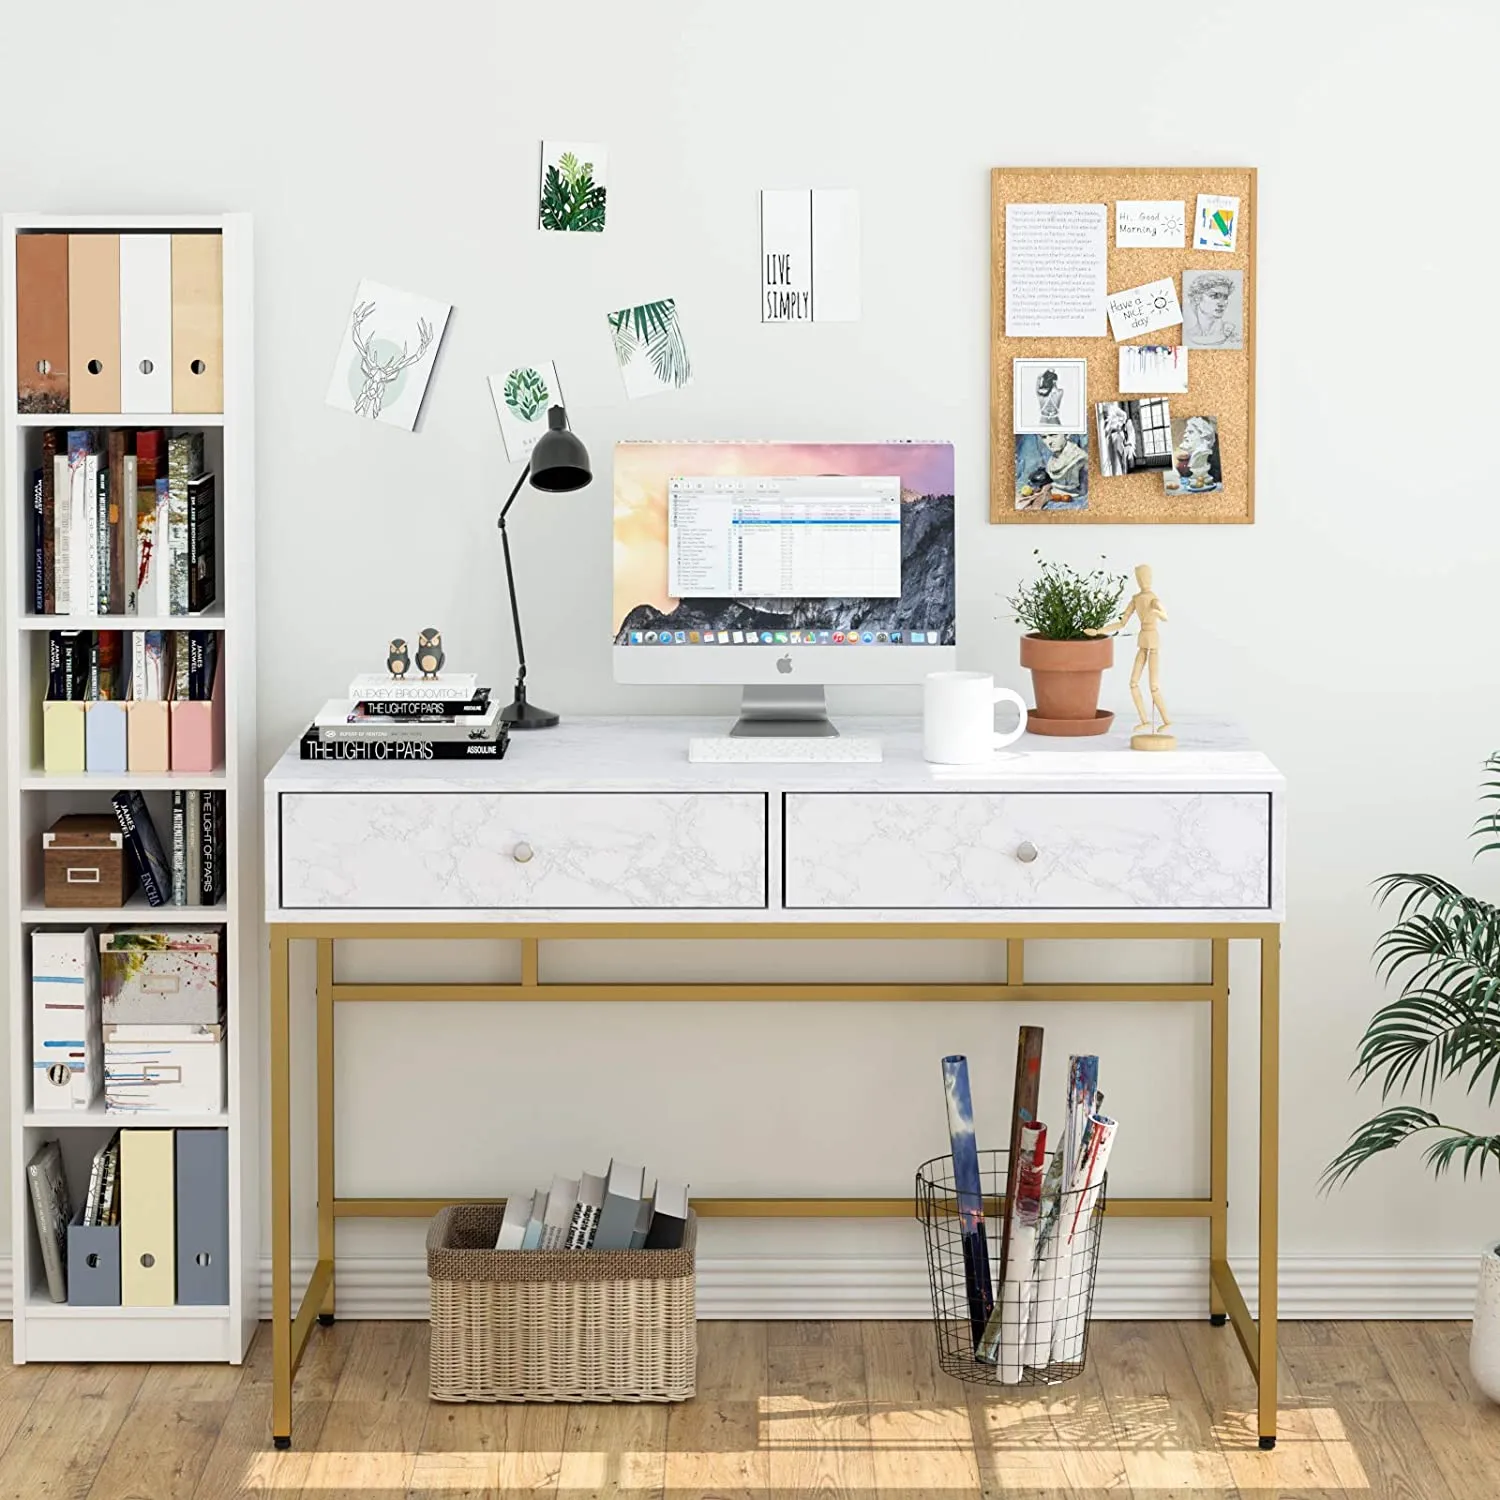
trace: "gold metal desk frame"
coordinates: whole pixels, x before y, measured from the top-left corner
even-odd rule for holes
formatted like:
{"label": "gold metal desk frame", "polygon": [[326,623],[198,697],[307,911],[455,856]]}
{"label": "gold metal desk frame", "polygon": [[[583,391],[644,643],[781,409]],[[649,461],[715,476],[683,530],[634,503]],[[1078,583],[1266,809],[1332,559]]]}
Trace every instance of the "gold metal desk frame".
{"label": "gold metal desk frame", "polygon": [[[1209,1194],[1203,1198],[1109,1199],[1110,1216],[1209,1220],[1208,1310],[1215,1325],[1230,1321],[1257,1381],[1260,1447],[1275,1444],[1277,1400],[1277,1243],[1280,929],[1277,924],[1193,922],[1073,923],[651,923],[529,923],[522,921],[408,924],[346,922],[271,924],[271,1171],[273,1378],[272,1433],[277,1448],[291,1446],[293,1379],[315,1319],[331,1324],[335,1305],[335,1231],[338,1218],[430,1217],[450,1199],[338,1197],[334,1165],[334,1006],[340,1002],[491,1001],[944,1001],[1201,1002],[1211,1006]],[[870,940],[986,939],[1007,944],[1007,981],[927,984],[799,983],[542,983],[539,974],[539,944],[555,940],[808,939]],[[1258,1320],[1253,1320],[1228,1262],[1229,942],[1254,941],[1260,949]],[[290,945],[300,940],[317,943],[317,1263],[294,1315],[292,1302],[290,1007]],[[333,959],[336,940],[370,938],[411,940],[519,939],[522,957],[519,983],[364,984],[338,983]],[[1194,983],[1026,983],[1024,946],[1027,940],[1201,940],[1211,944],[1210,979]],[[888,1198],[774,1198],[694,1199],[699,1215],[749,1218],[903,1217],[914,1212],[908,1195]]]}

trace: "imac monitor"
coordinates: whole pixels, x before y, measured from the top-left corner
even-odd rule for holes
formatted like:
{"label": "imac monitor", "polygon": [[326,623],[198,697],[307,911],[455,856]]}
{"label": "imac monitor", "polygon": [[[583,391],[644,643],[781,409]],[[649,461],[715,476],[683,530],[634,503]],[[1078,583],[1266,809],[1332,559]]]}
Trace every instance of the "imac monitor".
{"label": "imac monitor", "polygon": [[614,467],[614,676],[621,683],[742,684],[745,695],[736,734],[832,734],[822,695],[825,684],[918,682],[930,671],[953,668],[956,657],[954,455],[951,443],[623,443],[616,444]]}

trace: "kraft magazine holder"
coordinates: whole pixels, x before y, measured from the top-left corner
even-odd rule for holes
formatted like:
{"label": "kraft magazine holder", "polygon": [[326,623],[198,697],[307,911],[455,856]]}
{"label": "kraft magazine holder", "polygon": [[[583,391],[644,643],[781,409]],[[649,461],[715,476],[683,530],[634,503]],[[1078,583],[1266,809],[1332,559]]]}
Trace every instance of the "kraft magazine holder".
{"label": "kraft magazine holder", "polygon": [[217,665],[211,698],[207,700],[170,700],[170,769],[174,771],[211,772],[222,766],[224,759],[224,666],[221,660]]}
{"label": "kraft magazine holder", "polygon": [[43,769],[48,774],[68,774],[84,772],[87,764],[86,751],[85,705],[81,700],[48,700],[42,703],[43,735]]}
{"label": "kraft magazine holder", "polygon": [[132,772],[164,772],[170,768],[170,727],[169,704],[164,700],[143,699],[127,702],[127,741],[128,769]]}
{"label": "kraft magazine holder", "polygon": [[70,1306],[116,1307],[121,1305],[121,1246],[119,1226],[84,1226],[80,1209],[67,1229],[67,1299]]}
{"label": "kraft magazine holder", "polygon": [[87,770],[101,772],[125,772],[128,766],[126,702],[105,700],[85,704],[85,761]]}

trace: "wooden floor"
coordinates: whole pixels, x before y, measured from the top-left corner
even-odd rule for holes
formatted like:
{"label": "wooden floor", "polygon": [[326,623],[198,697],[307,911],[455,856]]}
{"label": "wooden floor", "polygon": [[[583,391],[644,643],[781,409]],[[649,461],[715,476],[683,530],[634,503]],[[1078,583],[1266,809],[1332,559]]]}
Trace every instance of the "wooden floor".
{"label": "wooden floor", "polygon": [[278,1454],[269,1447],[269,1341],[264,1328],[244,1369],[213,1366],[10,1366],[6,1327],[0,1369],[0,1496],[28,1500],[172,1500],[249,1495],[335,1500],[499,1496],[630,1497],[634,1500],[787,1496],[951,1497],[1103,1494],[1301,1495],[1354,1493],[1397,1500],[1494,1500],[1500,1492],[1500,1409],[1484,1403],[1466,1373],[1466,1324],[1292,1323],[1283,1325],[1283,1437],[1274,1453],[1257,1451],[1251,1386],[1231,1330],[1196,1323],[1096,1324],[1088,1375],[1044,1394],[994,1395],[950,1380],[934,1368],[929,1328],[919,1323],[701,1323],[698,1398],[682,1406],[452,1406],[426,1400],[426,1325],[368,1322],[315,1330],[298,1380],[295,1449]]}

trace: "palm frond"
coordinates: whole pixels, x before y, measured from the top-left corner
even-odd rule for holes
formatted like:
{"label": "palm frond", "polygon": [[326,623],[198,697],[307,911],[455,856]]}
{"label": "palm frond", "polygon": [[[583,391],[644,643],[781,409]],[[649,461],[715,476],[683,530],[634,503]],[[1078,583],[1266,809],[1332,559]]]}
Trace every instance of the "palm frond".
{"label": "palm frond", "polygon": [[675,319],[675,305],[671,299],[641,304],[630,310],[633,320],[636,337],[642,344],[646,344],[661,331],[669,326]]}
{"label": "palm frond", "polygon": [[1481,1178],[1492,1159],[1500,1169],[1500,1134],[1480,1135],[1446,1126],[1450,1131],[1449,1135],[1430,1146],[1424,1154],[1424,1159],[1438,1177],[1446,1173],[1457,1159],[1461,1165],[1461,1173],[1466,1179],[1471,1166],[1477,1162],[1477,1173]]}
{"label": "palm frond", "polygon": [[1398,1106],[1387,1110],[1367,1121],[1353,1132],[1345,1146],[1324,1171],[1320,1180],[1320,1189],[1325,1192],[1346,1181],[1362,1165],[1376,1155],[1395,1149],[1411,1136],[1425,1130],[1443,1128],[1437,1116],[1426,1110],[1409,1106]]}
{"label": "palm frond", "polygon": [[657,378],[664,384],[669,384],[679,388],[687,384],[691,376],[691,364],[679,324],[675,317],[648,342],[647,351]]}
{"label": "palm frond", "polygon": [[[1475,855],[1500,850],[1500,808],[1491,808],[1477,820],[1473,833],[1475,837],[1490,840],[1481,844]],[[1481,802],[1500,803],[1500,753],[1490,755],[1484,767],[1488,775],[1482,785]]]}
{"label": "palm frond", "polygon": [[639,346],[630,322],[631,309],[623,309],[608,316],[617,363],[623,366],[630,363]]}

